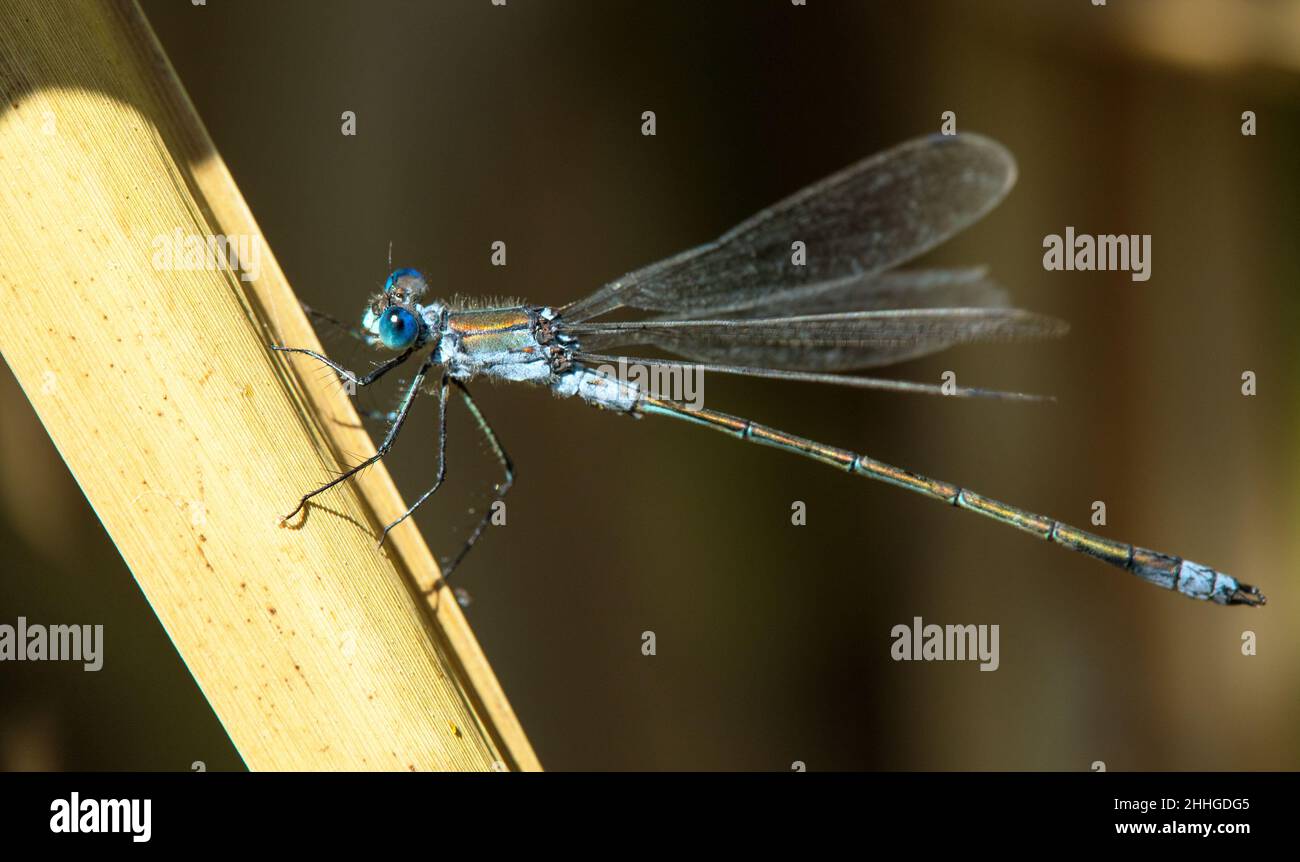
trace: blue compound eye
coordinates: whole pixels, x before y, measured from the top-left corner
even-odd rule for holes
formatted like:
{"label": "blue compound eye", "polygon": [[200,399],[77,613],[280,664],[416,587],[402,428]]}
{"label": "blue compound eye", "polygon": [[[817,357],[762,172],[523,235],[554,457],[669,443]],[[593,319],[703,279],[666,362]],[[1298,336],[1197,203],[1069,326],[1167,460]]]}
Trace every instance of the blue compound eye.
{"label": "blue compound eye", "polygon": [[401,298],[396,301],[404,301],[417,298],[423,294],[428,287],[423,275],[418,270],[411,268],[399,268],[391,273],[387,279],[384,288],[385,294],[394,294],[395,291]]}
{"label": "blue compound eye", "polygon": [[396,350],[402,350],[413,344],[419,332],[419,325],[414,315],[403,307],[393,306],[382,311],[379,316],[378,329],[380,339],[386,347]]}

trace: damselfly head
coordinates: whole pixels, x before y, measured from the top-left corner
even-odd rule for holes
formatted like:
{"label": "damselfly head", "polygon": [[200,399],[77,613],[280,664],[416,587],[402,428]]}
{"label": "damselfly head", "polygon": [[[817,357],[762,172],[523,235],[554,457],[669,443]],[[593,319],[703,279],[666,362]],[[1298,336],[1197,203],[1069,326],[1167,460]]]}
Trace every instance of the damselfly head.
{"label": "damselfly head", "polygon": [[368,334],[368,341],[375,346],[381,346],[393,350],[403,350],[415,344],[421,333],[421,318],[418,307],[418,299],[427,291],[427,284],[421,273],[414,269],[402,268],[394,271],[387,279],[383,292],[373,296],[362,318],[362,325]]}
{"label": "damselfly head", "polygon": [[394,304],[405,304],[418,301],[426,293],[428,285],[423,275],[418,271],[412,268],[400,268],[393,271],[387,279],[384,288],[384,295]]}

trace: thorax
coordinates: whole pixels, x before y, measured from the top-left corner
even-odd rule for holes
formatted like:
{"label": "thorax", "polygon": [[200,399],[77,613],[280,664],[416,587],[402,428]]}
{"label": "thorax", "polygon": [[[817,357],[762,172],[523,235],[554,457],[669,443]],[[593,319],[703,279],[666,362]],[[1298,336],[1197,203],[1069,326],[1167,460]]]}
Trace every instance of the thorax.
{"label": "thorax", "polygon": [[552,308],[519,306],[515,307],[461,310],[427,307],[423,311],[430,326],[440,332],[436,358],[455,376],[464,379],[480,375],[506,380],[548,385],[561,397],[578,397],[599,407],[633,412],[643,395],[637,385],[620,380],[613,370],[587,368],[572,361],[572,354],[580,348],[577,341],[552,324],[557,314]]}
{"label": "thorax", "polygon": [[504,308],[492,308],[446,311],[440,322],[430,321],[431,325],[438,326],[440,336],[437,357],[456,376],[466,378],[482,374],[510,380],[545,382],[551,375],[551,352],[544,343],[546,314],[555,314],[548,309],[520,306]]}

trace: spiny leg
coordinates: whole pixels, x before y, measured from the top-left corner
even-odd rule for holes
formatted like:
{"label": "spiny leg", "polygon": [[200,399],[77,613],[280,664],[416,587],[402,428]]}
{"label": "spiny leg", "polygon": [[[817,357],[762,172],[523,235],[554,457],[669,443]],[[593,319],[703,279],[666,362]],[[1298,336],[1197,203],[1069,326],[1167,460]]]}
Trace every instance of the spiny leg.
{"label": "spiny leg", "polygon": [[460,551],[448,566],[443,569],[443,581],[447,580],[478,540],[490,521],[495,504],[504,500],[514,481],[514,465],[501,444],[499,439],[483,415],[463,382],[453,379],[452,381],[460,391],[474,419],[488,441],[502,466],[505,480],[498,486],[494,501],[488,508]]}
{"label": "spiny leg", "polygon": [[349,469],[331,481],[302,497],[296,508],[281,520],[287,520],[299,512],[309,499],[339,484],[366,467],[374,463],[384,456],[391,447],[407,416],[428,370],[435,360],[431,354],[425,358],[405,394],[395,419],[375,454]]}
{"label": "spiny leg", "polygon": [[[389,371],[406,361],[414,351],[415,347],[409,348],[397,356],[384,362],[364,377],[359,377],[354,373],[319,353],[308,349],[294,348],[272,345],[271,349],[278,352],[297,353],[311,356],[331,368],[342,377],[357,386],[365,387],[377,380]],[[427,370],[430,363],[427,359],[425,364],[422,368],[420,374]]]}
{"label": "spiny leg", "polygon": [[[367,345],[371,345],[371,335],[358,326],[348,324],[329,314],[317,310],[304,302],[300,302],[300,307],[318,328],[321,324],[325,324]],[[394,420],[397,412],[393,411],[360,410],[361,416],[390,423]]]}
{"label": "spiny leg", "polygon": [[438,465],[437,475],[434,485],[420,497],[398,518],[385,527],[377,545],[382,547],[389,531],[409,517],[422,503],[436,492],[444,481],[446,473],[447,410],[449,397],[448,375],[444,372],[439,391],[439,420]]}

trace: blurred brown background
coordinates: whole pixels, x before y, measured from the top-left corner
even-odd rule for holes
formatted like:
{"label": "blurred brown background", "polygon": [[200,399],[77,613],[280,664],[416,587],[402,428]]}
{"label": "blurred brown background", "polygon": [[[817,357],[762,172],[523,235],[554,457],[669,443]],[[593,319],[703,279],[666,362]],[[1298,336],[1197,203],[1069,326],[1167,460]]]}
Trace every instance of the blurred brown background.
{"label": "blurred brown background", "polygon": [[[977,403],[709,377],[707,403],[1085,525],[1095,499],[1108,504],[1106,535],[1201,560],[1263,587],[1271,604],[1258,612],[1196,604],[1023,535],[876,483],[675,423],[625,420],[527,388],[480,385],[475,392],[519,468],[505,527],[490,532],[457,575],[475,599],[468,614],[544,765],[551,769],[790,769],[1055,769],[1297,769],[1300,759],[1300,652],[1297,648],[1297,279],[1299,275],[1300,1],[1172,0],[1125,3],[930,0],[907,3],[765,2],[281,2],[147,2],[143,5],[287,274],[304,300],[351,321],[393,262],[423,268],[438,291],[567,302],[619,274],[713,237],[760,208],[865,155],[938,127],[942,111],[1009,146],[1021,165],[1018,187],[986,220],[925,259],[930,263],[987,263],[1020,305],[1070,320],[1073,331],[1058,343],[962,348],[897,368],[897,376],[933,381],[950,368],[962,383],[1056,394],[1055,406]],[[97,675],[53,663],[0,665],[0,769],[242,769],[240,761],[7,370],[0,377],[0,620],[104,623],[107,664]],[[452,422],[449,484],[418,516],[433,548],[453,552],[498,474],[463,414]],[[1084,233],[1152,233],[1153,279],[1135,284],[1126,273],[1045,273],[1041,240],[1069,225]],[[912,621],[1001,625],[1001,669],[981,674],[972,663],[893,663],[889,630]],[[408,499],[429,485],[435,471],[433,401],[422,402],[389,463]],[[323,332],[331,352],[356,369],[371,361],[364,349]],[[489,266],[489,244],[507,241],[509,266]],[[808,526],[790,526],[791,501],[807,502]],[[641,136],[641,111],[657,112],[658,136]],[[1242,111],[1258,113],[1258,136],[1240,135]],[[1242,371],[1258,374],[1258,396],[1240,395]],[[339,134],[342,111],[356,111],[358,135]],[[641,632],[657,633],[658,656],[641,656]],[[1258,634],[1258,656],[1241,655],[1242,631]],[[389,389],[361,405],[387,408]],[[284,488],[286,509],[306,488]]]}

